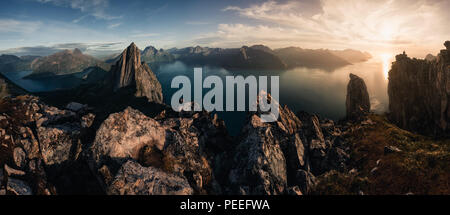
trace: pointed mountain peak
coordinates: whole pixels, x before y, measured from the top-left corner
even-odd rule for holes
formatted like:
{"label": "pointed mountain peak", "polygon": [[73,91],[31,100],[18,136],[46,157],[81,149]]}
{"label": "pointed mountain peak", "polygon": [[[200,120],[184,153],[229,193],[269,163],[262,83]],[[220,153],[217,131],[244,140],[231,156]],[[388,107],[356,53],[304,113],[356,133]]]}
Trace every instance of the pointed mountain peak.
{"label": "pointed mountain peak", "polygon": [[113,77],[114,91],[117,91],[122,88],[129,87],[133,87],[137,90],[135,96],[140,97],[147,97],[149,101],[157,102],[162,103],[162,93],[161,86],[159,82],[156,77],[147,64],[141,62],[141,55],[140,51],[137,46],[132,42],[123,52],[120,56],[119,60],[116,63],[111,69],[110,73]]}

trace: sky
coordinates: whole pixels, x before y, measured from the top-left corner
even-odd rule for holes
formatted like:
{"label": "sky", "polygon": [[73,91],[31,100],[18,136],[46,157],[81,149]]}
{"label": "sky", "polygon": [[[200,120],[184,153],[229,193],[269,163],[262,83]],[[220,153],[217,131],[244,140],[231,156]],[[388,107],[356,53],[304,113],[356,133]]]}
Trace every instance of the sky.
{"label": "sky", "polygon": [[83,52],[97,56],[115,53],[134,42],[142,49],[150,45],[161,48],[196,46],[220,47],[227,48],[246,45],[263,44],[273,48],[295,46],[305,48],[345,49],[349,48],[387,55],[393,55],[405,50],[409,55],[422,58],[428,53],[437,54],[445,40],[450,40],[450,0],[285,0],[281,1],[265,0],[223,0],[219,1],[207,0],[181,0],[177,1],[157,0],[2,0],[0,4],[0,52],[21,55],[47,55],[62,49],[80,48]]}

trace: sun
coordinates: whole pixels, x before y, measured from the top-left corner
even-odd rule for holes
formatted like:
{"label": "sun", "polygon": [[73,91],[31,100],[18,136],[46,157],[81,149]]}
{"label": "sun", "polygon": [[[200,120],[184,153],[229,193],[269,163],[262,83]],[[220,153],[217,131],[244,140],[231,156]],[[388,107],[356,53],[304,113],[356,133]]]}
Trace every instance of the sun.
{"label": "sun", "polygon": [[384,53],[385,54],[381,54],[380,57],[382,62],[383,72],[384,77],[387,81],[388,77],[388,74],[391,66],[392,60],[392,54]]}

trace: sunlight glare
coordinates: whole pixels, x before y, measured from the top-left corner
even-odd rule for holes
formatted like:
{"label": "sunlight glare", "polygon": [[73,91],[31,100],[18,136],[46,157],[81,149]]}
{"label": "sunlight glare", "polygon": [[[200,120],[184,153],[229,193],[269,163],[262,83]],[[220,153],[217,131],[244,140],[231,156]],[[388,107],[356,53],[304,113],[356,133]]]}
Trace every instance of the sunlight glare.
{"label": "sunlight glare", "polygon": [[392,55],[390,54],[385,53],[380,55],[382,62],[384,78],[387,80],[388,78],[388,74],[391,66],[392,60]]}

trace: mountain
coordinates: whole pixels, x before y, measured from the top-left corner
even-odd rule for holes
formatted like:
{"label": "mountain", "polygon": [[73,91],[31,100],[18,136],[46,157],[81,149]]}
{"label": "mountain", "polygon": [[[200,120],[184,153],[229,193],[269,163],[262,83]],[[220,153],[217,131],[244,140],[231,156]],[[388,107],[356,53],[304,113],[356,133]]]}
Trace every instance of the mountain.
{"label": "mountain", "polygon": [[311,49],[304,49],[296,47],[290,47],[284,48],[274,50],[275,54],[286,63],[287,67],[290,68],[301,67],[318,68],[327,70],[331,70],[331,71],[340,67],[346,66],[351,64],[350,62],[342,58],[337,56],[328,50],[319,49],[315,50]]}
{"label": "mountain", "polygon": [[442,134],[447,136],[450,132],[450,41],[445,42],[446,49],[440,51],[436,60],[431,61],[422,59],[411,59],[404,53],[396,56],[396,61],[392,64],[392,68],[389,72],[389,83],[388,87],[390,119],[402,128],[431,135]]}
{"label": "mountain", "polygon": [[275,53],[270,47],[262,45],[254,45],[250,47],[250,48],[258,50],[264,51],[268,53],[275,54]]}
{"label": "mountain", "polygon": [[36,59],[32,63],[30,68],[34,71],[26,78],[37,78],[56,75],[63,75],[77,73],[81,72],[85,69],[93,66],[97,66],[102,68],[108,71],[108,65],[105,63],[100,61],[95,58],[88,55],[84,55],[78,48],[73,50],[66,50],[56,53],[52,55]]}
{"label": "mountain", "polygon": [[26,56],[18,57],[14,55],[1,55],[0,58],[0,70],[1,72],[20,71],[27,70],[31,70],[31,65],[32,61],[40,57],[35,56]]}
{"label": "mountain", "polygon": [[373,57],[368,53],[366,52],[362,52],[358,50],[348,49],[344,49],[346,50],[329,50],[331,53],[351,63],[356,63],[363,62],[368,60]]}
{"label": "mountain", "polygon": [[108,83],[106,84],[112,84],[114,93],[123,88],[132,88],[136,91],[135,94],[136,97],[146,97],[150,101],[158,103],[162,103],[163,98],[161,85],[154,74],[146,63],[141,61],[141,56],[140,51],[134,43],[130,43],[132,44],[124,50],[120,56],[117,62],[112,66],[107,79]]}
{"label": "mountain", "polygon": [[159,50],[152,46],[147,46],[141,53],[141,59],[147,63],[153,63],[170,62],[174,61],[175,57],[173,55],[166,51],[162,49],[159,49]]}
{"label": "mountain", "polygon": [[168,51],[175,56],[175,59],[193,65],[207,65],[221,67],[231,70],[282,70],[286,69],[286,65],[281,60],[281,59],[274,55],[265,51],[259,49],[246,46],[239,48],[221,49],[223,48],[212,48],[196,46],[197,47],[189,47],[181,49],[169,49]]}

